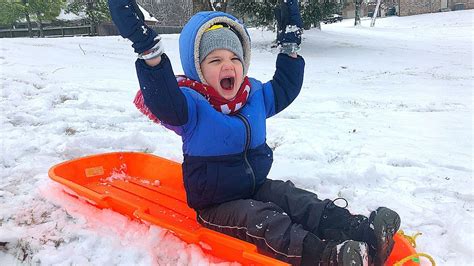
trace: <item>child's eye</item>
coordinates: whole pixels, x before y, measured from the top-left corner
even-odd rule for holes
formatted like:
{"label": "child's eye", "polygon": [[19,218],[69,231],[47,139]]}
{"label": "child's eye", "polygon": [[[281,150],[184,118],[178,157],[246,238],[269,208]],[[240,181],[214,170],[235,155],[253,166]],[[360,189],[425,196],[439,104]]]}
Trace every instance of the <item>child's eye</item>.
{"label": "child's eye", "polygon": [[214,59],[210,61],[208,62],[210,63],[216,63],[220,61],[219,59]]}
{"label": "child's eye", "polygon": [[240,62],[240,59],[237,57],[235,57],[231,59],[234,60],[232,61],[236,60]]}

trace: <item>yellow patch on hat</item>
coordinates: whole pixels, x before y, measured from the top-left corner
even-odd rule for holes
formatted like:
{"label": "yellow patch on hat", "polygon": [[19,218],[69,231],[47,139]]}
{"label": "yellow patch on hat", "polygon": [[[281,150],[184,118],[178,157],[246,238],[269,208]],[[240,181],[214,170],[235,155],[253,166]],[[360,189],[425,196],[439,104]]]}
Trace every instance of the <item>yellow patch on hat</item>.
{"label": "yellow patch on hat", "polygon": [[[221,24],[216,24],[212,26],[206,30],[204,31],[206,32],[222,28],[226,27],[225,26]],[[228,28],[227,26],[226,28]]]}

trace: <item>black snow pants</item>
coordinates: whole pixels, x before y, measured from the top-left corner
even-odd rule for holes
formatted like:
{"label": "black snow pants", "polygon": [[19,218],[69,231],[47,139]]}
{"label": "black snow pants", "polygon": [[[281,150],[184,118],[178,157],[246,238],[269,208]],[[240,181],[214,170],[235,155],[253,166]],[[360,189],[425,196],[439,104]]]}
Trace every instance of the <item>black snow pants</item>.
{"label": "black snow pants", "polygon": [[[294,265],[300,265],[303,254],[303,249],[314,248],[314,253],[322,253],[325,244],[319,239],[321,235],[320,221],[325,209],[332,201],[318,199],[317,194],[295,187],[291,181],[272,180],[268,179],[257,191],[251,199],[244,199],[227,202],[197,211],[198,221],[205,227],[243,240],[255,244],[260,252]],[[305,243],[310,243],[311,247],[303,247]],[[311,239],[305,237],[311,234]]]}

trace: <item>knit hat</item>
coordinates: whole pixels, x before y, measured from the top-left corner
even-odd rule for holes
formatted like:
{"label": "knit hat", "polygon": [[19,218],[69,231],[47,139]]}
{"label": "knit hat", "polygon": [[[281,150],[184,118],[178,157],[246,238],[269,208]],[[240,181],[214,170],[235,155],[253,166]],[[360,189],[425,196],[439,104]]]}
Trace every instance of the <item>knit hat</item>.
{"label": "knit hat", "polygon": [[229,28],[222,25],[217,24],[206,30],[202,36],[199,48],[199,63],[202,63],[206,56],[215,50],[220,49],[225,49],[230,51],[234,53],[239,59],[244,67],[244,61],[242,44],[239,38],[235,32]]}
{"label": "knit hat", "polygon": [[[243,51],[242,55],[243,59],[242,63],[243,67],[243,77],[247,76],[250,64],[251,52],[251,42],[250,37],[244,25],[236,18],[226,13],[215,11],[208,11],[206,12],[200,12],[196,14],[186,23],[180,36],[180,58],[183,69],[186,76],[194,80],[205,83],[206,82],[201,69],[201,63],[205,56],[200,56],[201,41],[204,34],[212,32],[211,28],[217,29],[221,27],[231,30],[233,34],[237,36]],[[236,53],[237,56],[241,56]]]}

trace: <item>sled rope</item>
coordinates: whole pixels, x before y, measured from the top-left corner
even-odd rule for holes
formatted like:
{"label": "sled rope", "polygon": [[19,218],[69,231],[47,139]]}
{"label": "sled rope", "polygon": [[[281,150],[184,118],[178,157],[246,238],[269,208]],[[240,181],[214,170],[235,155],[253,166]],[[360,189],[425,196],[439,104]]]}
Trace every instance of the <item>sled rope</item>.
{"label": "sled rope", "polygon": [[[420,262],[419,257],[424,257],[428,259],[431,262],[432,266],[435,266],[436,264],[433,258],[429,254],[425,253],[416,253],[406,257],[399,261],[393,264],[393,266],[403,266],[403,264],[411,260],[415,262]],[[399,230],[397,233],[404,237],[411,244],[413,248],[416,248],[416,238],[421,235],[423,234],[419,232],[413,235],[406,235],[403,230]]]}
{"label": "sled rope", "polygon": [[406,239],[407,239],[414,249],[415,247],[416,249],[416,238],[421,235],[423,234],[420,232],[419,232],[411,236],[410,235],[406,235],[403,230],[399,230],[397,233],[398,233]]}
{"label": "sled rope", "polygon": [[405,263],[411,260],[412,260],[419,263],[420,262],[419,257],[424,257],[428,259],[431,263],[433,266],[437,265],[436,264],[434,260],[429,254],[423,253],[417,253],[410,255],[392,265],[394,266],[401,266]]}

